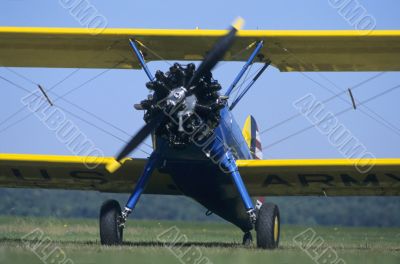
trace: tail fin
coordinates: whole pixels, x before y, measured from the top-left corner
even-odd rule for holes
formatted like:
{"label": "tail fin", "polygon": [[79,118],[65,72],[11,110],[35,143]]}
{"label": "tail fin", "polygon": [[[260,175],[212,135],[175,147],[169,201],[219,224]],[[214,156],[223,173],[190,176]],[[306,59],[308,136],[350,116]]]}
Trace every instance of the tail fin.
{"label": "tail fin", "polygon": [[253,116],[249,115],[247,118],[243,128],[242,133],[246,141],[252,155],[253,159],[263,159],[262,147],[261,142],[260,136],[257,124]]}

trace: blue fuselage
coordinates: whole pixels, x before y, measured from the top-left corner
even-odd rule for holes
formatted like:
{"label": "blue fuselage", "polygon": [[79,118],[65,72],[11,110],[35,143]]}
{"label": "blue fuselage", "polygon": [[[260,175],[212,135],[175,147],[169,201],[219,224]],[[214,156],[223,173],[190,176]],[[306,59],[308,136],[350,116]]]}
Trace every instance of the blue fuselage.
{"label": "blue fuselage", "polygon": [[[182,149],[178,149],[167,147],[162,151],[164,160],[161,170],[171,175],[172,178],[177,187],[183,194],[192,198],[214,213],[237,226],[246,232],[252,228],[249,219],[238,191],[234,184],[230,175],[221,169],[221,165],[218,160],[227,148],[234,152],[236,159],[252,159],[252,156],[240,129],[228,107],[221,109],[221,120],[213,135],[204,146],[199,146],[193,143]],[[157,143],[167,145],[164,139],[158,137]]]}

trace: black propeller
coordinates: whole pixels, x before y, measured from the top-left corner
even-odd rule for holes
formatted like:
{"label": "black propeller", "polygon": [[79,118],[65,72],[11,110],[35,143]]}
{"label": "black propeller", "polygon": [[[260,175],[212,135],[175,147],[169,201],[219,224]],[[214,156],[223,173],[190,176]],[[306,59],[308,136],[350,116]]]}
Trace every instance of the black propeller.
{"label": "black propeller", "polygon": [[141,128],[136,134],[121,151],[116,158],[117,161],[119,161],[126,157],[131,152],[144,140],[145,140],[147,136],[151,134],[154,129],[157,128],[162,121],[166,115],[162,112],[160,112],[157,116],[148,123]]}
{"label": "black propeller", "polygon": [[[187,91],[185,96],[195,93],[196,85],[199,82],[200,78],[210,72],[221,59],[222,59],[233,43],[237,32],[243,25],[243,19],[239,18],[235,22],[227,35],[223,37],[217,42],[206,56],[193,75],[189,82],[185,86]],[[121,165],[121,160],[125,158],[130,153],[158,127],[162,124],[167,117],[161,110],[154,118],[140,129],[120,152],[116,158],[116,161],[109,163],[106,167],[108,171],[113,172],[117,170]]]}
{"label": "black propeller", "polygon": [[212,49],[206,56],[202,62],[197,69],[195,73],[191,79],[186,86],[186,88],[190,88],[198,82],[201,77],[212,70],[215,66],[223,57],[232,45],[234,41],[237,31],[243,26],[243,21],[240,17],[232,26],[228,34],[223,37],[216,43]]}

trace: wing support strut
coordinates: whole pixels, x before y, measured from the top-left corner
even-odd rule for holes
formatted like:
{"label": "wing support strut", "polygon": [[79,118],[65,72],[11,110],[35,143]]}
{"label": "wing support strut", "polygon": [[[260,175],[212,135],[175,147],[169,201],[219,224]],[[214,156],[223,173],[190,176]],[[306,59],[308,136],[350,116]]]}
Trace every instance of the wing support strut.
{"label": "wing support strut", "polygon": [[239,102],[245,95],[250,89],[262,74],[268,67],[269,66],[271,62],[268,60],[264,65],[259,71],[253,79],[246,87],[243,91],[234,101],[231,105],[229,109],[232,110]]}
{"label": "wing support strut", "polygon": [[250,65],[253,63],[254,59],[259,53],[262,47],[264,42],[263,41],[259,41],[256,47],[247,61],[241,70],[236,77],[233,82],[229,87],[225,94],[225,96],[229,96],[233,90],[245,73]]}
{"label": "wing support strut", "polygon": [[148,67],[146,63],[143,55],[139,49],[136,44],[136,41],[132,39],[129,39],[129,41],[130,45],[134,52],[139,62],[139,63],[144,70],[146,74],[150,80],[151,81],[155,80],[154,79],[154,78]]}

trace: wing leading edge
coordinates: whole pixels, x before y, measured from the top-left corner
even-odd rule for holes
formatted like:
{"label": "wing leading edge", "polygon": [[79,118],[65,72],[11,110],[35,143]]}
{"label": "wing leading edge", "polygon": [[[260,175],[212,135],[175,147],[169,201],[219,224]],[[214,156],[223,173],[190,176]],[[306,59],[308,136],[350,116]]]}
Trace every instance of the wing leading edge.
{"label": "wing leading edge", "polygon": [[[147,61],[156,61],[161,59],[178,61],[185,60],[195,61],[202,60],[204,56],[211,48],[218,38],[226,34],[226,30],[211,30],[193,29],[181,30],[159,29],[105,29],[100,32],[83,28],[38,28],[0,27],[0,65],[10,67],[49,67],[72,68],[111,68],[122,69],[139,68],[139,64],[132,55],[128,42],[128,38],[134,38],[150,49],[143,49],[144,54]],[[348,31],[338,30],[334,31],[318,30],[243,30],[239,32],[234,45],[223,59],[227,61],[246,61],[250,54],[251,50],[250,46],[257,41],[264,40],[264,46],[261,52],[265,57],[271,60],[273,65],[281,71],[400,71],[400,30]]]}

